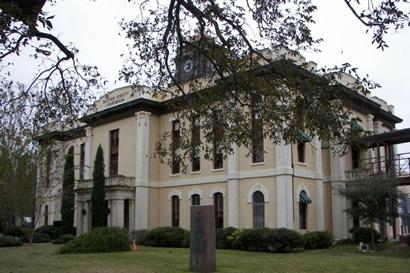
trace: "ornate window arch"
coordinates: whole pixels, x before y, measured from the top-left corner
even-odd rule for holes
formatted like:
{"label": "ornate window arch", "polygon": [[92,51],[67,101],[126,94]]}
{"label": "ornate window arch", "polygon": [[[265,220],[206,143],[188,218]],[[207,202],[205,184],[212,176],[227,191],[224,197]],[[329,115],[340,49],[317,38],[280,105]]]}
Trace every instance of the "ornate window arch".
{"label": "ornate window arch", "polygon": [[217,193],[221,193],[224,198],[225,198],[225,189],[219,186],[217,186],[213,188],[209,191],[209,195],[212,200],[214,198],[214,194]]}
{"label": "ornate window arch", "polygon": [[189,193],[189,199],[191,199],[193,195],[197,194],[198,195],[199,195],[202,200],[203,196],[203,193],[201,189],[197,188],[193,188]]}
{"label": "ornate window arch", "polygon": [[249,204],[253,203],[253,194],[258,191],[259,191],[263,194],[264,198],[264,203],[268,203],[269,201],[269,192],[267,188],[264,185],[257,183],[251,187],[248,191],[247,197],[247,201]]}
{"label": "ornate window arch", "polygon": [[173,196],[178,196],[181,201],[182,199],[182,192],[176,189],[172,190],[172,191],[168,193],[168,200],[171,200]]}

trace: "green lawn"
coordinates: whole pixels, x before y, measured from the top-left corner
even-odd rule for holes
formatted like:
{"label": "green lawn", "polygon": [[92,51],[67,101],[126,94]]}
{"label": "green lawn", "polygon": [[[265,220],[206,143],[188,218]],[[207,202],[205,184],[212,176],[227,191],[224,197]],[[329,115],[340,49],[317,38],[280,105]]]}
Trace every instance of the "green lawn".
{"label": "green lawn", "polygon": [[[129,252],[102,254],[83,254],[59,255],[55,252],[60,246],[48,244],[8,248],[0,248],[0,273],[41,273],[67,273],[117,273],[180,272],[188,272],[189,249],[139,247],[139,251],[135,253]],[[264,272],[293,273],[309,272],[316,273],[322,272],[327,273],[332,272],[381,273],[410,272],[410,247],[392,246],[388,249],[370,253],[361,253],[352,245],[343,245],[324,250],[307,251],[289,254],[278,254],[223,250],[217,250],[217,272],[233,272],[260,273]]]}

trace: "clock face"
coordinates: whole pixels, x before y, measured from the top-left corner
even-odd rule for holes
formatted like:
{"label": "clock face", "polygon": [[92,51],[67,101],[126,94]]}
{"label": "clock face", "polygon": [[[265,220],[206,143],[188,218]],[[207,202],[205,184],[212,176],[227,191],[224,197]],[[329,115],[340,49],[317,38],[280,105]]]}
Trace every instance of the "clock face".
{"label": "clock face", "polygon": [[185,61],[183,68],[184,68],[185,72],[189,72],[192,71],[193,67],[193,61],[189,59],[190,60]]}

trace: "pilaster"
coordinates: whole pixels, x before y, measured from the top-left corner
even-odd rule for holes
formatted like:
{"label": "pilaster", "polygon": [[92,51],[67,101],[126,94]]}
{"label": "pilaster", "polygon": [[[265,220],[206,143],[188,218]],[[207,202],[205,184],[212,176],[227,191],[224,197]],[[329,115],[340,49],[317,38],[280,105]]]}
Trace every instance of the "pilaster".
{"label": "pilaster", "polygon": [[136,185],[135,194],[135,229],[148,229],[148,198],[149,190],[148,192],[149,164],[149,127],[150,113],[148,112],[141,111],[135,113],[136,119],[136,157],[135,180]]}
{"label": "pilaster", "polygon": [[344,239],[348,237],[348,221],[347,214],[345,211],[347,207],[347,203],[346,198],[340,195],[339,191],[345,187],[345,170],[344,157],[337,152],[341,149],[340,145],[331,144],[331,151],[330,149],[331,156],[330,163],[331,175],[330,180],[332,188],[332,230],[336,240]]}
{"label": "pilaster", "polygon": [[322,158],[321,143],[318,137],[315,137],[314,141],[315,157],[315,161],[316,177],[315,181],[316,187],[315,185],[316,195],[316,200],[313,201],[315,205],[316,219],[316,229],[319,230],[324,230],[324,200],[323,181]]}
{"label": "pilaster", "polygon": [[85,128],[86,132],[86,135],[84,149],[85,147],[84,154],[84,179],[92,179],[91,174],[91,147],[92,131],[92,127],[87,127]]}
{"label": "pilaster", "polygon": [[239,228],[239,187],[238,182],[239,184],[238,165],[239,164],[238,157],[238,146],[235,144],[233,144],[232,149],[232,153],[228,155],[228,213],[228,226]]}
{"label": "pilaster", "polygon": [[292,148],[290,144],[285,144],[282,142],[277,144],[276,145],[276,167],[278,171],[278,176],[276,176],[276,181],[277,219],[276,223],[278,228],[283,227],[290,229],[294,229],[293,208],[293,183],[292,152]]}
{"label": "pilaster", "polygon": [[121,227],[125,226],[124,225],[124,200],[122,199],[111,200],[112,207],[111,211],[112,217],[112,226]]}

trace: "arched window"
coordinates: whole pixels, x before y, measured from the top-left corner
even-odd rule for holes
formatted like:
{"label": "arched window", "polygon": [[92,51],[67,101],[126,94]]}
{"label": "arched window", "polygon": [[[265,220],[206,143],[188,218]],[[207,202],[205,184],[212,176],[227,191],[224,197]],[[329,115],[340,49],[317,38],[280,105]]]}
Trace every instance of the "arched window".
{"label": "arched window", "polygon": [[178,196],[175,195],[171,197],[172,202],[172,226],[175,227],[179,227],[180,223],[180,200]]}
{"label": "arched window", "polygon": [[223,194],[219,192],[218,192],[213,195],[215,214],[215,227],[218,228],[223,228]]}
{"label": "arched window", "polygon": [[299,195],[299,229],[303,230],[306,229],[307,229],[307,218],[308,204],[312,202],[305,190],[302,190]]}
{"label": "arched window", "polygon": [[253,207],[253,227],[256,228],[264,228],[265,224],[264,206],[264,202],[265,202],[263,193],[261,191],[257,191],[255,192],[254,192],[252,197]]}
{"label": "arched window", "polygon": [[198,194],[193,194],[191,197],[192,202],[192,206],[200,205],[200,195]]}

